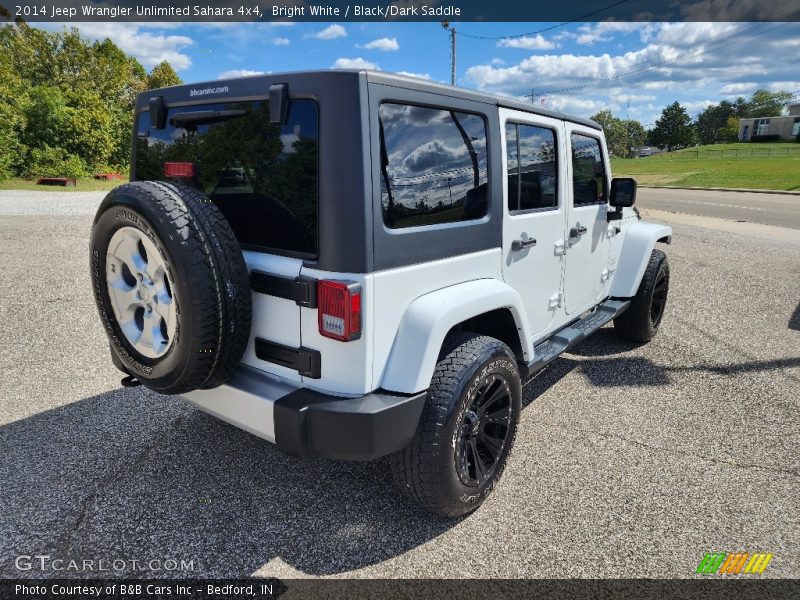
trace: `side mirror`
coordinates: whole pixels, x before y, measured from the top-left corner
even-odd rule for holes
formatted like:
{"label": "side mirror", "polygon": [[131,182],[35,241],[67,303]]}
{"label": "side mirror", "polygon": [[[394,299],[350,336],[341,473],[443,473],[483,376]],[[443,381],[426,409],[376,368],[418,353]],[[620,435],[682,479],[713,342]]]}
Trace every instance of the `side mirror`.
{"label": "side mirror", "polygon": [[611,183],[610,196],[610,205],[617,208],[630,207],[634,205],[636,197],[637,184],[635,179],[631,178],[614,178]]}

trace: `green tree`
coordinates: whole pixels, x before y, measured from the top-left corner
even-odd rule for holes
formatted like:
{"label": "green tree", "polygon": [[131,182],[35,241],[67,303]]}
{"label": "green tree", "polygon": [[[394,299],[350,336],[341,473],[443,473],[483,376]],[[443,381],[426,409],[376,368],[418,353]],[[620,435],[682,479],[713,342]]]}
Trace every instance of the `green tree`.
{"label": "green tree", "polygon": [[661,148],[665,148],[669,151],[691,145],[695,139],[695,132],[689,115],[685,108],[676,101],[663,110],[660,118],[656,121],[655,126],[650,134],[653,144]]}
{"label": "green tree", "polygon": [[[31,173],[31,164],[37,164],[51,172],[56,172],[55,162],[65,159],[64,172],[75,172],[78,159],[87,169],[116,168],[124,171],[129,160],[132,130],[131,123],[136,94],[147,89],[151,76],[156,85],[169,85],[181,82],[168,63],[157,65],[150,77],[139,62],[127,55],[108,39],[91,43],[83,39],[76,29],[51,32],[29,27],[25,22],[0,26],[0,178]],[[37,148],[36,161],[31,162]]]}
{"label": "green tree", "polygon": [[603,129],[609,151],[613,156],[624,157],[628,155],[628,146],[627,131],[622,120],[616,117],[608,110],[604,110],[594,115],[590,118],[600,124]]}
{"label": "green tree", "polygon": [[147,89],[154,89],[183,84],[182,80],[167,61],[162,61],[153,68],[147,78]]}
{"label": "green tree", "polygon": [[783,91],[775,92],[759,89],[753,93],[747,103],[744,116],[750,118],[759,118],[779,116],[783,114],[786,106],[793,98],[793,93]]}
{"label": "green tree", "polygon": [[695,124],[698,138],[702,144],[712,144],[725,141],[732,141],[729,136],[729,132],[727,126],[729,118],[736,118],[736,107],[730,101],[724,100],[718,104],[710,105],[697,116]]}
{"label": "green tree", "polygon": [[25,129],[22,134],[22,141],[29,147],[38,147],[47,146],[55,148],[60,147],[69,136],[69,130],[68,126],[70,119],[64,96],[59,88],[42,85],[31,88],[28,94],[28,100],[25,110]]}
{"label": "green tree", "polygon": [[[21,140],[21,133],[25,127],[24,113],[27,100],[24,83],[13,67],[10,55],[6,52],[0,51],[0,180],[6,179],[13,176],[18,169],[26,149]],[[0,50],[2,50],[3,39],[0,34]]]}
{"label": "green tree", "polygon": [[638,148],[646,144],[647,132],[643,125],[635,120],[629,119],[621,122],[627,131],[627,145],[629,149],[629,157],[634,153],[630,149]]}
{"label": "green tree", "polygon": [[738,138],[740,127],[740,123],[739,118],[735,116],[728,117],[728,119],[724,127],[719,130],[719,137],[720,141],[736,141]]}

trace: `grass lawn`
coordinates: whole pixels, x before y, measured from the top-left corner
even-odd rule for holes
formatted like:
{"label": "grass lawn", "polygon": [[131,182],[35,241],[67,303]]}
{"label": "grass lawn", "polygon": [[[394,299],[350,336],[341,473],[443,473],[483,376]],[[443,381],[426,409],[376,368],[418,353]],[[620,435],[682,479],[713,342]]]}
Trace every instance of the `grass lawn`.
{"label": "grass lawn", "polygon": [[703,145],[678,150],[662,155],[666,157],[683,158],[687,156],[701,156],[705,154],[711,157],[737,157],[778,156],[783,155],[800,156],[800,143],[794,142],[781,142],[759,143],[736,142],[721,144]]}
{"label": "grass lawn", "polygon": [[89,178],[78,179],[76,186],[60,186],[36,185],[35,181],[14,178],[8,180],[0,181],[0,190],[24,190],[74,192],[75,191],[108,191],[126,181],[106,181]]}
{"label": "grass lawn", "polygon": [[[741,188],[793,191],[800,191],[800,152],[786,156],[764,156],[724,158],[710,156],[701,151],[699,157],[694,155],[696,151],[692,149],[687,152],[677,152],[644,158],[626,159],[612,159],[612,171],[615,176],[625,176],[634,177],[640,184],[659,186]],[[777,150],[779,146],[791,146],[798,149],[799,144],[730,144],[726,146],[745,146],[748,150],[754,146],[770,146]]]}

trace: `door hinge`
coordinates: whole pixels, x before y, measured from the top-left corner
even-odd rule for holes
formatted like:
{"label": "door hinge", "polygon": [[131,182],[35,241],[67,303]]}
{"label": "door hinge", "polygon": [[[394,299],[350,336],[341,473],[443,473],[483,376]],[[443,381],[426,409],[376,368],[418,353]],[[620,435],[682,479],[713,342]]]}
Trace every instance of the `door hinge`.
{"label": "door hinge", "polygon": [[567,250],[565,240],[561,239],[555,242],[554,253],[556,256],[565,255]]}
{"label": "door hinge", "polygon": [[549,308],[554,309],[552,308],[557,308],[562,306],[563,298],[563,292],[558,292],[554,294],[549,298]]}
{"label": "door hinge", "polygon": [[604,283],[608,280],[609,276],[609,270],[607,269],[603,269],[601,273],[600,281]]}

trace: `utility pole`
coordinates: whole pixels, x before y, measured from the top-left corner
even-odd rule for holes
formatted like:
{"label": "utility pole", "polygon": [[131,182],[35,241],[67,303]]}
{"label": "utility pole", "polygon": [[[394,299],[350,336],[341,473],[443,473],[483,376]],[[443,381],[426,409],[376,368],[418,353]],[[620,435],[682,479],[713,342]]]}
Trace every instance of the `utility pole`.
{"label": "utility pole", "polygon": [[449,21],[445,20],[441,24],[445,30],[449,30],[451,39],[451,85],[456,86],[456,29],[450,27]]}

